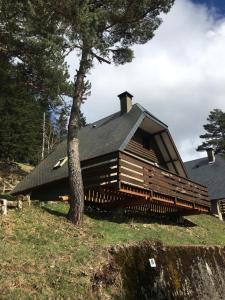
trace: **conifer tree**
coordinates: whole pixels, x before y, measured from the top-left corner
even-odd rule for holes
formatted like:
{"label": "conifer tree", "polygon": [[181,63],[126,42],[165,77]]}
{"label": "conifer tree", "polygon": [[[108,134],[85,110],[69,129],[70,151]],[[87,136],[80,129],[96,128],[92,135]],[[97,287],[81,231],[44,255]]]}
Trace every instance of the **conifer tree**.
{"label": "conifer tree", "polygon": [[[62,105],[62,95],[71,96],[72,91],[67,66],[64,60],[65,51],[64,48],[64,39],[61,37],[62,31],[58,20],[53,13],[51,6],[55,1],[28,1],[0,0],[0,111],[1,115],[0,126],[0,133],[3,137],[0,142],[1,147],[0,154],[1,159],[26,160],[36,164],[40,158],[42,116],[44,111],[48,116],[48,125],[52,120],[50,115],[53,110]],[[21,154],[24,149],[24,155]]]}
{"label": "conifer tree", "polygon": [[64,38],[63,26],[60,26],[60,22],[56,15],[56,12],[52,8],[57,6],[56,2],[52,0],[45,1],[41,0],[35,1],[26,0],[22,1],[6,0],[0,0],[0,55],[4,57],[9,63],[17,65],[17,72],[21,72],[21,78],[27,87],[45,107],[53,107],[61,103],[61,95],[71,96],[72,92],[67,65],[64,58],[66,50]]}
{"label": "conifer tree", "polygon": [[0,119],[0,160],[11,160],[35,164],[39,159],[41,140],[41,126],[42,110],[40,105],[24,86],[23,81],[20,80],[20,76],[17,72],[17,68],[13,66],[1,57],[0,62]]}
{"label": "conifer tree", "polygon": [[204,140],[202,144],[198,146],[197,151],[203,151],[212,148],[215,150],[215,153],[221,152],[225,152],[225,114],[222,110],[218,109],[215,109],[210,112],[208,117],[207,119],[208,123],[204,125],[203,126],[206,132],[205,134],[200,135],[200,138]]}
{"label": "conifer tree", "polygon": [[160,13],[167,13],[175,0],[113,0],[109,1],[97,0],[73,0],[55,1],[51,0],[45,1],[41,0],[35,1],[26,0],[22,1],[6,0],[0,0],[0,52],[8,54],[11,59],[18,58],[22,68],[27,76],[27,84],[37,90],[41,95],[40,99],[45,102],[53,102],[54,96],[62,93],[63,88],[57,83],[62,82],[67,91],[65,55],[76,49],[79,56],[79,63],[74,81],[71,95],[73,99],[69,121],[67,145],[68,151],[68,164],[71,200],[68,217],[74,224],[81,225],[83,216],[84,195],[78,148],[79,144],[78,133],[81,122],[81,106],[89,94],[90,90],[90,82],[85,78],[93,66],[94,60],[103,63],[113,63],[117,65],[131,62],[134,56],[132,46],[147,43],[153,36],[161,22]]}
{"label": "conifer tree", "polygon": [[73,96],[73,100],[68,128],[68,162],[70,189],[71,198],[70,203],[70,208],[68,213],[68,217],[74,224],[78,225],[82,224],[84,201],[84,195],[79,156],[79,144],[78,135],[80,120],[80,111],[81,105],[86,98],[90,89],[90,83],[86,80],[86,76],[93,66],[94,58],[101,63],[109,63],[113,62],[117,65],[131,62],[134,56],[133,51],[131,47],[136,44],[145,44],[154,36],[154,32],[161,23],[160,14],[168,12],[174,1],[172,0],[142,0],[138,1],[128,0],[113,0],[109,1],[97,0],[87,0],[83,1],[67,0],[60,4],[57,9],[64,18],[64,24],[68,26],[65,35],[69,49],[77,49],[79,53],[79,65],[74,81]]}

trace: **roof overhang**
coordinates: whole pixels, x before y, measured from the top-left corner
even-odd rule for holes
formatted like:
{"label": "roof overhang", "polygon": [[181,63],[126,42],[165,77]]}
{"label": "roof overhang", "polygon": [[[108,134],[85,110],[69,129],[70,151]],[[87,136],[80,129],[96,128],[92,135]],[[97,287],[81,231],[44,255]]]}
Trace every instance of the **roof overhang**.
{"label": "roof overhang", "polygon": [[153,135],[156,142],[161,152],[166,164],[169,171],[177,174],[184,177],[188,178],[187,173],[181,158],[173,140],[168,129],[168,126],[150,114],[146,112],[144,112],[137,122],[124,143],[123,144],[120,150],[124,150],[127,145],[137,129],[140,128],[152,135]]}
{"label": "roof overhang", "polygon": [[140,128],[147,132],[151,134],[156,134],[156,133],[164,131],[168,129],[168,127],[163,123],[162,123],[154,118],[154,119],[149,116],[149,115],[145,113],[142,121],[140,125]]}
{"label": "roof overhang", "polygon": [[184,177],[188,178],[187,173],[182,160],[177,149],[173,140],[168,130],[165,131],[156,133],[154,137],[159,148],[161,152],[169,170],[170,171],[174,173],[176,173],[183,177]]}

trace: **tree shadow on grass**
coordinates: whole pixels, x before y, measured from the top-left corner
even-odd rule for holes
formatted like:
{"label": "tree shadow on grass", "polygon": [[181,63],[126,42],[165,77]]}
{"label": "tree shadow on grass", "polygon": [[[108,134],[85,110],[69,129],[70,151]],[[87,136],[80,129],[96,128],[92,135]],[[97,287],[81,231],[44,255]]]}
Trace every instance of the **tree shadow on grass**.
{"label": "tree shadow on grass", "polygon": [[[84,210],[84,214],[89,217],[96,220],[103,220],[120,224],[125,223],[137,223],[150,224],[171,225],[183,227],[194,227],[198,225],[185,218],[178,219],[176,215],[157,215],[155,214],[141,215],[137,213],[125,213],[124,211],[112,210],[104,210],[87,206],[86,206]],[[60,211],[57,207],[51,206],[53,207],[43,206],[42,207],[43,210],[55,216],[67,218],[67,213]]]}
{"label": "tree shadow on grass", "polygon": [[130,223],[132,222],[137,223],[150,224],[154,224],[156,223],[162,225],[171,225],[183,227],[193,227],[197,226],[196,224],[185,218],[186,217],[179,218],[178,219],[176,215],[157,215],[155,214],[141,215],[137,213],[133,214],[130,213],[128,214],[123,211],[113,210],[108,211],[106,210],[101,210],[96,208],[86,207],[85,210],[85,215],[86,215],[93,219],[98,220],[103,220],[112,222],[120,224],[123,223]]}
{"label": "tree shadow on grass", "polygon": [[64,217],[65,218],[67,217],[67,213],[57,210],[57,208],[55,207],[50,208],[46,206],[42,206],[42,209],[47,212],[51,214],[52,215],[60,217]]}

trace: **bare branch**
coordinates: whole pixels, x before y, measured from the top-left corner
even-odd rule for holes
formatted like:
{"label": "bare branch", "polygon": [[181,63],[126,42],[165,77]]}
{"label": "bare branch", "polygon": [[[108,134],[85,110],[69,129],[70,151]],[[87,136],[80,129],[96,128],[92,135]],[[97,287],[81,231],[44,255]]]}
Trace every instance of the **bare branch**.
{"label": "bare branch", "polygon": [[104,62],[108,64],[110,64],[112,63],[108,60],[107,60],[104,58],[96,54],[92,51],[91,50],[91,55],[93,55],[100,63]]}

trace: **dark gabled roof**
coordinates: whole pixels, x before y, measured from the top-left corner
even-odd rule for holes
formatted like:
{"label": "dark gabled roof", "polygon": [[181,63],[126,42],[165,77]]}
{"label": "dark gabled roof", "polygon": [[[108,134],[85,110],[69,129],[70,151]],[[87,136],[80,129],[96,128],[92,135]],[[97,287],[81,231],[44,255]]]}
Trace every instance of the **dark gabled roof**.
{"label": "dark gabled roof", "polygon": [[[109,153],[120,150],[126,142],[130,135],[132,136],[144,118],[142,109],[137,105],[134,104],[130,112],[122,115],[118,112],[111,115],[98,121],[88,125],[81,129],[79,133],[80,160],[82,161],[86,160]],[[53,169],[53,167],[57,161],[67,155],[67,142],[65,140],[56,147],[56,149],[45,158],[23,181],[18,184],[12,192],[12,194],[17,193],[54,181],[68,177],[68,168],[66,163],[61,168]]]}
{"label": "dark gabled roof", "polygon": [[223,154],[216,154],[215,157],[215,162],[211,164],[209,164],[208,159],[207,157],[194,160],[190,161],[184,163],[189,176],[191,179],[203,185],[207,186],[209,190],[209,194],[211,199],[216,199],[225,198],[225,155]]}
{"label": "dark gabled roof", "polygon": [[[145,109],[140,104],[135,104],[129,112],[121,115],[120,111],[80,129],[79,134],[79,144],[80,160],[83,161],[117,151],[121,151],[125,149],[128,143],[138,128],[146,118],[157,125],[158,130],[165,132],[169,139],[168,143],[170,143],[177,161],[179,162],[180,172],[186,176],[185,169],[182,161],[179,156],[179,154],[170,136],[166,125]],[[53,152],[48,155],[23,181],[18,184],[12,192],[12,194],[17,194],[22,192],[31,190],[39,186],[52,182],[63,179],[68,177],[68,167],[66,162],[62,167],[53,169],[54,165],[61,159],[67,155],[67,142],[65,140],[56,147]]]}

